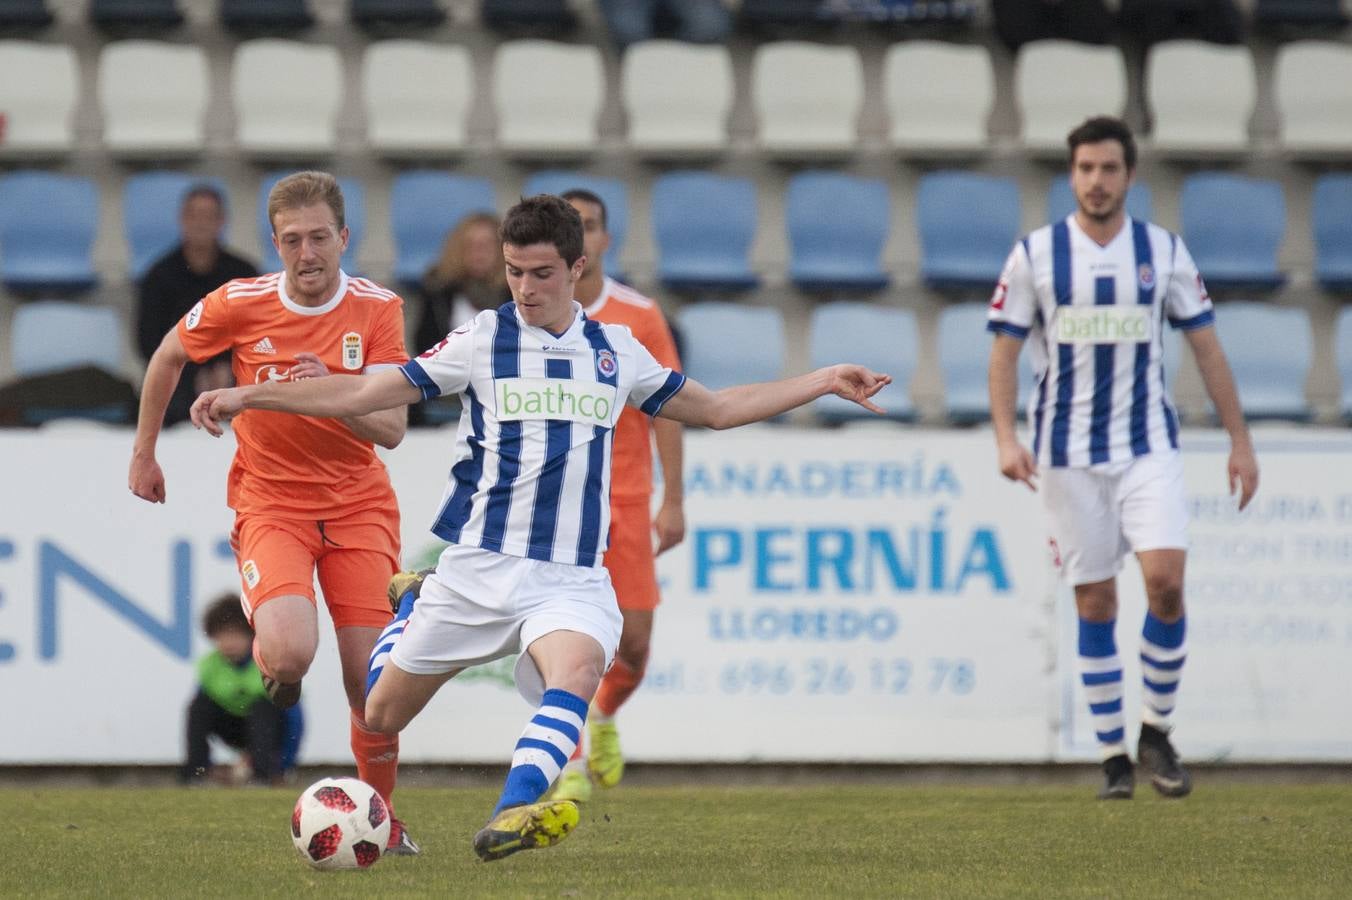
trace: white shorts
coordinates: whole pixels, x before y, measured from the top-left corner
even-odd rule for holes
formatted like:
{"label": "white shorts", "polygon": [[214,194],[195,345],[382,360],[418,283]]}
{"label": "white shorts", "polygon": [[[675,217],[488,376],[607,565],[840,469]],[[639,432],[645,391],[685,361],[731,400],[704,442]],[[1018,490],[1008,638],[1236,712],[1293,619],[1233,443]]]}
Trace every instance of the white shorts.
{"label": "white shorts", "polygon": [[1083,468],[1043,468],[1040,487],[1049,519],[1054,556],[1064,578],[1073,586],[1112,579],[1120,570],[1126,553],[1160,549],[1186,549],[1188,514],[1181,455],[1173,450],[1141,456],[1129,461],[1101,464]]}
{"label": "white shorts", "polygon": [[538,705],[545,690],[543,679],[526,649],[538,638],[555,631],[574,631],[593,637],[604,650],[606,668],[610,665],[619,641],[623,623],[607,571],[602,567],[587,567],[526,559],[452,543],[440,554],[436,572],[425,579],[406,628],[390,653],[390,660],[401,669],[412,674],[442,674],[519,653],[515,674],[518,691],[531,705]]}

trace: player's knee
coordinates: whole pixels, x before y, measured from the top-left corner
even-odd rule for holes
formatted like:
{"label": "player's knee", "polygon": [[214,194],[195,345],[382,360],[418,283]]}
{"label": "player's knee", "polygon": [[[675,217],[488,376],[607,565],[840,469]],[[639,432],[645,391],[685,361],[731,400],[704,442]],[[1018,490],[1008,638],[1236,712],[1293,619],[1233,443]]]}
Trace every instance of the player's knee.
{"label": "player's knee", "polygon": [[651,645],[647,637],[636,639],[622,639],[615,655],[631,669],[638,671],[645,669],[649,658]]}
{"label": "player's knee", "polygon": [[296,646],[284,646],[279,648],[268,648],[262,654],[264,663],[272,677],[285,684],[289,684],[301,681],[306,674],[313,660],[314,652],[306,647]]}
{"label": "player's knee", "polygon": [[406,723],[399,720],[390,704],[381,702],[377,700],[368,700],[364,712],[365,723],[368,730],[384,734],[397,734]]}
{"label": "player's knee", "polygon": [[1154,575],[1146,579],[1146,589],[1151,611],[1158,617],[1168,621],[1173,621],[1183,614],[1183,578],[1170,574]]}

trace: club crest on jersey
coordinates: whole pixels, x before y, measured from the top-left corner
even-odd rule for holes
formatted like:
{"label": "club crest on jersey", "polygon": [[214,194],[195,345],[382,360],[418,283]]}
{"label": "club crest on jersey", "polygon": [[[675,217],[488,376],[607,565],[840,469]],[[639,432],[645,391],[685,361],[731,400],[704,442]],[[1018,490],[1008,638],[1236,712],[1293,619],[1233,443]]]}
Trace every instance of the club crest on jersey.
{"label": "club crest on jersey", "polygon": [[601,349],[597,351],[597,359],[596,363],[598,373],[604,377],[613,377],[617,370],[617,364],[613,352],[608,349]]}
{"label": "club crest on jersey", "polygon": [[186,317],[185,324],[187,330],[193,330],[200,323],[204,308],[204,301],[199,300],[188,313]]}
{"label": "club crest on jersey", "polygon": [[254,588],[258,585],[261,576],[257,564],[253,559],[243,561],[240,570],[246,584],[250,589]]}
{"label": "club crest on jersey", "polygon": [[348,332],[342,336],[342,350],[341,355],[343,369],[351,371],[356,371],[363,368],[363,359],[362,336],[356,332]]}
{"label": "club crest on jersey", "polygon": [[1141,288],[1148,290],[1153,289],[1155,285],[1155,274],[1152,266],[1148,263],[1142,263],[1138,268],[1138,280]]}

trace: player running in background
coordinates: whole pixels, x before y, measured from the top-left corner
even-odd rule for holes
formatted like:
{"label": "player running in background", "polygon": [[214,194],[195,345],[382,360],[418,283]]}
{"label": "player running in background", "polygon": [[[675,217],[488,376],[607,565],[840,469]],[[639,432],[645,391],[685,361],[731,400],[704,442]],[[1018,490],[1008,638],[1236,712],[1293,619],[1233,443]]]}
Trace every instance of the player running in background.
{"label": "player running in background", "polygon": [[330,378],[291,384],[265,383],[203,394],[193,406],[193,422],[219,435],[221,422],[244,410],[264,409],[324,416],[357,416],[453,392],[465,401],[448,487],[432,531],[450,543],[418,591],[407,591],[372,658],[366,720],[375,728],[395,734],[420,712],[440,687],[465,668],[515,653],[517,690],[536,708],[517,744],[503,790],[487,825],[474,838],[474,849],[485,861],[559,842],[579,821],[573,800],[539,801],[570,757],[584,726],[590,702],[619,644],[622,620],[602,557],[606,547],[611,438],[623,404],[689,424],[725,428],[773,417],[826,394],[837,394],[878,413],[870,398],[891,379],[857,366],[833,366],[794,378],[713,392],[658,363],[626,328],[590,320],[572,297],[586,263],[581,218],[561,197],[541,195],[523,200],[507,213],[502,228],[507,274],[515,302],[483,313],[397,372],[380,372],[363,379]]}
{"label": "player running in background", "polygon": [[[613,787],[623,778],[624,762],[614,715],[640,685],[648,661],[655,609],[660,600],[654,558],[684,539],[682,426],[674,420],[648,417],[632,407],[622,412],[613,438],[610,499],[611,519],[609,542],[604,559],[623,619],[620,644],[593,700],[588,717],[588,753],[584,756],[581,741],[550,796],[555,799],[590,800],[592,779],[604,787]],[[574,189],[561,194],[582,217],[585,263],[573,294],[591,320],[628,326],[636,339],[667,369],[681,369],[675,342],[658,303],[604,275],[603,257],[610,244],[605,203],[592,191]],[[662,469],[663,500],[655,516],[651,511],[653,446]]]}
{"label": "player running in background", "polygon": [[[295,417],[260,411],[243,416],[234,428],[238,445],[228,478],[227,503],[237,513],[231,540],[241,574],[244,608],[256,633],[254,653],[272,701],[282,709],[299,701],[301,680],[314,660],[319,638],[314,583],[316,571],[334,625],[349,706],[351,745],[360,777],[389,801],[397,778],[398,735],[369,729],[364,719],[367,661],[389,614],[384,592],[399,560],[399,522],[396,496],[372,443],[392,449],[401,442],[406,426],[406,409],[399,407],[341,419]],[[150,360],[144,380],[129,479],[131,491],[150,502],[165,502],[165,481],[154,451],[166,406],[184,366],[230,350],[236,384],[277,383],[336,374],[327,380],[347,381],[385,369],[396,371],[406,359],[401,298],[371,281],[349,277],[339,266],[348,238],[342,194],[333,176],[320,172],[298,172],[279,181],[269,194],[268,213],[284,272],[230,281],[202,299],[168,332]],[[413,856],[419,850],[397,819],[390,837],[390,852]]]}
{"label": "player running in background", "polygon": [[[1181,798],[1192,786],[1169,736],[1185,655],[1184,577],[1188,516],[1176,414],[1164,387],[1162,333],[1164,322],[1184,332],[1231,445],[1226,474],[1243,510],[1258,488],[1258,467],[1228,364],[1216,335],[1212,305],[1190,254],[1176,234],[1126,216],[1123,202],[1134,177],[1136,149],[1132,133],[1121,120],[1097,116],[1069,133],[1070,180],[1078,209],[1064,220],[1033,231],[1013,248],[992,299],[988,327],[995,335],[990,355],[989,391],[1001,473],[1034,489],[1039,476],[1057,565],[1074,590],[1079,622],[1079,665],[1104,763],[1103,799],[1131,798],[1135,773],[1127,752],[1121,664],[1115,640],[1117,601],[1115,579],[1127,551],[1136,553],[1149,601],[1140,643],[1144,700],[1137,756],[1159,794]],[[1038,389],[1030,414],[1033,451],[1020,444],[1015,431],[1018,354],[1029,335]]]}

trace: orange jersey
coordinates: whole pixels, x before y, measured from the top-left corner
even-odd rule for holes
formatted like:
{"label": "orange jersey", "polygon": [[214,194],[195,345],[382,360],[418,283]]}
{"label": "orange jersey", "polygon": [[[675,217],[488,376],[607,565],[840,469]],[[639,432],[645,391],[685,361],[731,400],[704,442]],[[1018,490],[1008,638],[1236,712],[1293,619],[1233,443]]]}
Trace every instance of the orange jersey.
{"label": "orange jersey", "polygon": [[[679,371],[680,363],[672,333],[657,303],[626,286],[606,277],[599,298],[584,311],[588,317],[601,322],[628,326],[635,337],[661,365]],[[627,407],[621,415],[613,439],[611,471],[611,500],[621,500],[650,497],[652,490],[652,468],[651,419],[634,407]]]}
{"label": "orange jersey", "polygon": [[[286,295],[284,272],[231,281],[206,296],[177,324],[177,333],[191,360],[201,362],[229,349],[234,376],[239,385],[286,380],[299,352],[317,354],[334,377],[347,377],[407,361],[401,298],[371,281],[342,274],[335,296],[320,307],[299,306]],[[388,476],[371,443],[354,435],[340,420],[247,409],[233,421],[237,449],[229,475],[227,501],[236,512],[322,520],[377,506],[396,507]]]}

